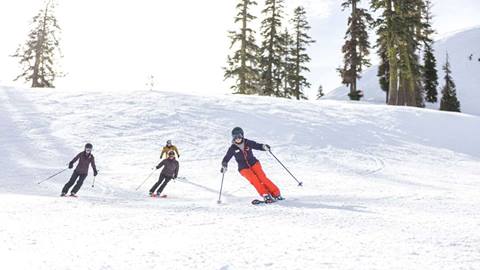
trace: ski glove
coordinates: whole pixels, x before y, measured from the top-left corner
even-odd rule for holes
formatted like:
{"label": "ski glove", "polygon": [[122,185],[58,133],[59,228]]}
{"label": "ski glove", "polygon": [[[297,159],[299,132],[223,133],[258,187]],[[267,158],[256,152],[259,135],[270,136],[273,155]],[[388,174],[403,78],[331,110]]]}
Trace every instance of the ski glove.
{"label": "ski glove", "polygon": [[268,151],[272,150],[271,149],[271,147],[267,144],[265,144],[262,146],[263,150]]}
{"label": "ski glove", "polygon": [[68,166],[69,169],[72,169],[73,167],[73,163],[70,162]]}
{"label": "ski glove", "polygon": [[96,170],[94,170],[94,176],[97,176],[98,175],[98,171]]}
{"label": "ski glove", "polygon": [[219,171],[222,173],[226,173],[227,171],[227,167],[226,166],[222,166],[221,170]]}
{"label": "ski glove", "polygon": [[158,170],[159,168],[160,170],[160,165],[157,165],[155,168]]}

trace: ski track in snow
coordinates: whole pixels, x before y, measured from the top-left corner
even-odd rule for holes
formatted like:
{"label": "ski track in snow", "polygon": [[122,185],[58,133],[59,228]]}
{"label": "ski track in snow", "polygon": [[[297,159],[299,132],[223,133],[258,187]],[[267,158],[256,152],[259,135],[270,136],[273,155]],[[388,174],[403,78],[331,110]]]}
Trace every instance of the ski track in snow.
{"label": "ski track in snow", "polygon": [[[313,102],[296,102],[267,98],[230,96],[218,97],[202,97],[162,92],[102,93],[59,92],[54,90],[28,90],[0,87],[0,112],[2,156],[0,170],[0,256],[6,269],[361,269],[480,269],[480,205],[478,176],[480,172],[480,118],[432,111],[331,101]],[[268,176],[278,184],[287,200],[270,205],[250,205],[256,191],[237,173],[235,161],[231,161],[225,179],[222,204],[216,204],[220,182],[220,162],[229,145],[231,127],[244,126],[247,138],[271,144],[274,153],[305,183],[300,189],[275,160],[266,153],[256,152]],[[91,175],[86,179],[79,198],[57,198],[71,171],[39,185],[34,182],[63,168],[88,140],[94,144],[94,153],[100,173],[93,189]],[[157,171],[137,193],[135,189],[159,161],[160,148],[168,138],[180,148],[180,179],[167,185],[167,199],[151,199],[145,194],[158,178]],[[444,126],[449,126],[448,134],[439,134]]]}

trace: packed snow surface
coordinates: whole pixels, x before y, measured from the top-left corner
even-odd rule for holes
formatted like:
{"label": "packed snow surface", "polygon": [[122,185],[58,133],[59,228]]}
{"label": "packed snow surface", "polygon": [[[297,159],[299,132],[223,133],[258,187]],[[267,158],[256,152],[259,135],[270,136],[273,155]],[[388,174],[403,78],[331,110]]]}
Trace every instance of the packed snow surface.
{"label": "packed snow surface", "polygon": [[[125,93],[19,89],[0,86],[0,254],[2,269],[343,269],[480,269],[480,117],[432,110],[328,100],[322,101],[295,101],[262,97],[226,96],[199,96],[153,91],[134,91]],[[300,188],[274,158],[265,152],[255,152],[268,176],[279,186],[287,200],[270,205],[251,206],[250,201],[258,197],[254,189],[237,171],[235,161],[231,161],[225,177],[222,204],[217,203],[221,179],[220,162],[230,144],[230,130],[236,126],[244,127],[246,138],[272,145],[272,151],[305,185]],[[91,172],[79,193],[79,198],[59,198],[60,190],[71,174],[71,169],[39,185],[37,182],[65,168],[86,142],[91,142],[99,172],[93,189]],[[138,187],[159,161],[160,150],[168,138],[180,149],[180,180],[170,183],[165,190],[167,199],[153,199],[147,196],[148,189],[156,182],[158,171],[137,191]]]}

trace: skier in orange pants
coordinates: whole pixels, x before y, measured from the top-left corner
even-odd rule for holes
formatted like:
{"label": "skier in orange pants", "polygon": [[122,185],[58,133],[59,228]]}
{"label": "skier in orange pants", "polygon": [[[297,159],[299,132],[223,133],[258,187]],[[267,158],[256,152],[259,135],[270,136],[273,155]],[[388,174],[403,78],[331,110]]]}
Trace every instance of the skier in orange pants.
{"label": "skier in orange pants", "polygon": [[260,163],[253,154],[252,149],[266,151],[270,150],[270,146],[266,144],[260,144],[244,138],[244,134],[242,128],[237,127],[232,130],[233,141],[222,162],[222,167],[221,172],[226,173],[228,163],[232,157],[235,157],[238,164],[238,169],[241,175],[245,177],[255,188],[257,191],[263,198],[266,203],[271,203],[277,200],[281,200],[285,199],[281,195],[279,189],[265,174]]}

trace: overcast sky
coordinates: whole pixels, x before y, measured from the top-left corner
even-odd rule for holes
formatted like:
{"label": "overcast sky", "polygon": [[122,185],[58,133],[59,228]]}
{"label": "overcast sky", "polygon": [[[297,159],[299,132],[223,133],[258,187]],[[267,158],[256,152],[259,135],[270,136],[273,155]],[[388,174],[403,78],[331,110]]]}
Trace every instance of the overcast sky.
{"label": "overcast sky", "polygon": [[[63,31],[61,37],[62,41],[61,45],[64,56],[62,60],[62,70],[68,74],[56,83],[59,88],[89,89],[116,89],[120,90],[137,89],[145,89],[148,75],[155,75],[155,88],[159,90],[213,93],[229,93],[228,83],[223,82],[223,70],[228,52],[229,42],[226,31],[234,28],[233,19],[237,0],[85,0],[79,1],[59,0],[56,13]],[[286,0],[288,12],[301,3],[307,8],[312,28],[310,33],[317,42],[309,48],[312,59],[310,66],[312,72],[308,76],[312,84],[311,97],[321,83],[327,91],[337,87],[340,81],[335,70],[342,62],[340,51],[346,26],[346,13],[340,10],[340,0]],[[9,85],[20,71],[17,60],[9,57],[26,38],[31,20],[44,1],[38,0],[1,0],[0,5],[0,82]],[[480,25],[480,0],[433,0],[435,17],[434,24],[440,36],[461,29],[469,28]],[[265,0],[257,0],[261,8]]]}

